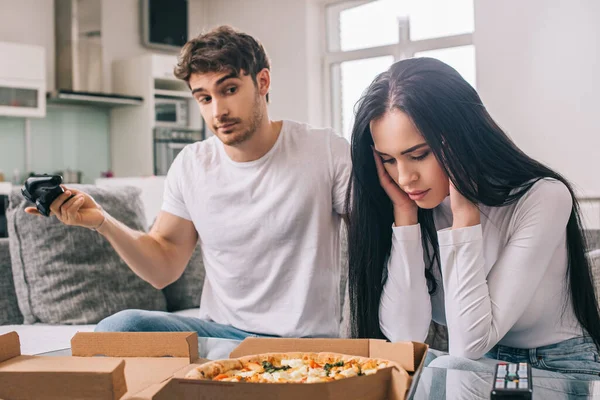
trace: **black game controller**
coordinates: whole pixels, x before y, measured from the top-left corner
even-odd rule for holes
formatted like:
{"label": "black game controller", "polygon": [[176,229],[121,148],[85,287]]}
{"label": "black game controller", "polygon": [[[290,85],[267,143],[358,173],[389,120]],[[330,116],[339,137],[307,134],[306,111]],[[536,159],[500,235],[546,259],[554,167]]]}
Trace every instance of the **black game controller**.
{"label": "black game controller", "polygon": [[45,175],[36,175],[32,176],[27,179],[21,192],[27,200],[35,204],[38,211],[43,215],[47,217],[50,215],[50,206],[54,201],[58,197],[64,192],[63,188],[59,185],[63,182],[62,176],[58,175]]}

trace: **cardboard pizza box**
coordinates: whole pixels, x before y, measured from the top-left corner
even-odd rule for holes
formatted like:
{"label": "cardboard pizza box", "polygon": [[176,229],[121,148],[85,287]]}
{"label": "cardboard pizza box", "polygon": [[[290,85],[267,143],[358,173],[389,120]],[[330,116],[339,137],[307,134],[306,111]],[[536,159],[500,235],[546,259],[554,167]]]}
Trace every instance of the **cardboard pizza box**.
{"label": "cardboard pizza box", "polygon": [[294,339],[272,338],[247,338],[230,354],[231,358],[270,352],[330,352],[367,357],[381,358],[397,362],[409,373],[408,378],[393,368],[386,368],[373,375],[357,377],[324,383],[304,384],[285,384],[205,381],[185,379],[185,374],[200,363],[192,364],[176,372],[170,381],[146,391],[138,399],[150,400],[183,399],[226,399],[231,400],[257,398],[262,400],[273,399],[299,400],[304,399],[318,400],[323,399],[337,399],[402,400],[406,398],[410,389],[416,386],[424,361],[428,346],[422,343],[410,342],[389,343],[383,340],[355,339]]}
{"label": "cardboard pizza box", "polygon": [[21,356],[19,337],[15,331],[0,336],[0,399],[124,399],[133,398],[148,388],[153,387],[155,391],[169,380],[175,372],[193,362],[203,362],[198,357],[198,341],[196,332],[172,333],[78,333],[71,339],[72,357],[40,356]]}

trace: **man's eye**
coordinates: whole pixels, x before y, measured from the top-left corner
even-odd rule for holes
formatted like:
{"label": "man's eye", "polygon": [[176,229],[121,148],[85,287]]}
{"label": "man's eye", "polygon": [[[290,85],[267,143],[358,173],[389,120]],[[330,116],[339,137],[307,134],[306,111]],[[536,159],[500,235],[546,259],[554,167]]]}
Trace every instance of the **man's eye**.
{"label": "man's eye", "polygon": [[227,93],[232,94],[236,92],[237,90],[237,88],[235,87],[231,87],[227,89],[226,90]]}
{"label": "man's eye", "polygon": [[424,159],[431,153],[428,151],[419,156],[415,156],[411,157],[412,160],[419,161]]}
{"label": "man's eye", "polygon": [[206,103],[210,101],[211,99],[211,97],[207,96],[203,96],[205,97],[201,97],[197,100],[201,103]]}

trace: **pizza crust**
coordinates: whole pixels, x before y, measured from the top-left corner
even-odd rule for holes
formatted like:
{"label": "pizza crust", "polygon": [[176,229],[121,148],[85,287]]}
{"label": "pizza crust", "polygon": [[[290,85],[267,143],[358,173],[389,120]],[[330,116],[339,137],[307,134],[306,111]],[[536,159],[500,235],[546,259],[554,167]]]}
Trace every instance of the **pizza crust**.
{"label": "pizza crust", "polygon": [[239,369],[243,367],[242,363],[237,359],[226,359],[222,360],[218,360],[213,362],[206,363],[199,366],[190,371],[186,376],[190,375],[194,375],[194,379],[209,380],[221,374],[223,374],[231,370]]}

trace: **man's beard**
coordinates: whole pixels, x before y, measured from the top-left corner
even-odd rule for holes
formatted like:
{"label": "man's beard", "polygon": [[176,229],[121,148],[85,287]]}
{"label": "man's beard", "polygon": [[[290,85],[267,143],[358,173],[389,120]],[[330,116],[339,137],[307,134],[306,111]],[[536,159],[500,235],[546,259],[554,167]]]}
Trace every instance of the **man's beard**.
{"label": "man's beard", "polygon": [[248,140],[255,134],[258,129],[263,117],[261,110],[259,101],[260,97],[257,95],[254,102],[253,107],[253,111],[249,127],[244,132],[238,133],[222,135],[221,139],[225,145],[234,146],[242,143]]}

